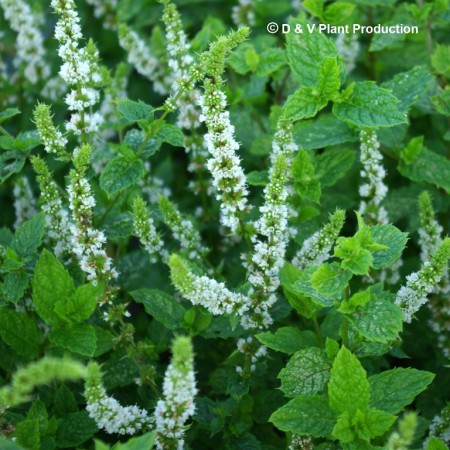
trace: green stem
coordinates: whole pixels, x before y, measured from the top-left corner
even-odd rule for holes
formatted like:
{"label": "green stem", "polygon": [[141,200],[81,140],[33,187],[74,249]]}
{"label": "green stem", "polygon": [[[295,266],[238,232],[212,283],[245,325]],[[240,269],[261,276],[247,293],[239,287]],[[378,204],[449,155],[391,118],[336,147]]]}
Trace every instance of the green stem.
{"label": "green stem", "polygon": [[6,136],[12,138],[14,137],[7,131],[2,127],[0,125],[0,133],[1,133]]}
{"label": "green stem", "polygon": [[342,340],[342,344],[347,348],[349,348],[349,327],[350,323],[347,317],[344,317],[343,323],[341,328]]}
{"label": "green stem", "polygon": [[323,338],[321,333],[320,326],[319,324],[316,316],[313,316],[311,320],[312,320],[317,337],[319,343],[322,348],[324,343],[323,341]]}

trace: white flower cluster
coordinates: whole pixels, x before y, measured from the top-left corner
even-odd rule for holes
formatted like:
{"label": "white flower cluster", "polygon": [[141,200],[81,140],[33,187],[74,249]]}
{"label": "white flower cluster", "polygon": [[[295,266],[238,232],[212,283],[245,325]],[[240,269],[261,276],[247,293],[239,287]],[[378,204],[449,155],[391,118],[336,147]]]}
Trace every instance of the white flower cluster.
{"label": "white flower cluster", "polygon": [[179,291],[181,295],[195,305],[200,305],[206,308],[211,314],[216,315],[231,314],[235,313],[241,316],[248,308],[249,298],[240,293],[235,293],[229,290],[223,282],[219,282],[206,276],[200,276],[193,274],[186,262],[178,255],[172,254],[169,259],[169,265],[171,272],[172,282]]}
{"label": "white flower cluster", "polygon": [[156,230],[153,220],[147,211],[145,202],[141,198],[137,198],[133,204],[134,222],[134,229],[136,236],[138,236],[147,253],[150,255],[152,263],[157,262],[157,255],[161,254],[164,246],[164,243]]}
{"label": "white flower cluster", "polygon": [[225,110],[226,106],[226,98],[224,92],[215,86],[213,80],[206,80],[204,95],[200,97],[199,102],[202,109],[200,120],[205,122],[208,130],[205,136],[205,145],[212,156],[207,163],[207,168],[212,173],[214,187],[218,190],[216,197],[220,202],[221,214],[221,223],[229,228],[233,234],[237,231],[241,214],[246,210],[248,191],[246,185],[245,175],[240,165],[240,160],[235,152],[239,149],[239,145],[235,139],[234,132],[234,126],[230,123],[229,112]]}
{"label": "white flower cluster", "polygon": [[137,33],[122,23],[119,28],[119,42],[121,46],[128,54],[128,62],[143,76],[153,82],[153,89],[158,93],[162,95],[167,95],[168,91],[161,65],[157,58],[152,53],[150,49]]}
{"label": "white flower cluster", "polygon": [[173,236],[180,244],[181,249],[186,252],[186,256],[190,259],[196,259],[200,261],[207,250],[201,243],[200,233],[189,219],[183,217],[172,202],[167,197],[161,196],[159,198],[159,206],[164,218],[166,224],[172,232]]}
{"label": "white flower cluster", "polygon": [[291,0],[291,6],[295,11],[299,11],[302,10],[302,0]]}
{"label": "white flower cluster", "polygon": [[119,4],[119,0],[87,0],[87,3],[94,7],[94,16],[99,19],[102,19],[102,23],[105,29],[114,30],[116,29],[116,17],[115,13],[117,10]]}
{"label": "white flower cluster", "polygon": [[446,239],[440,245],[430,261],[425,262],[422,266],[419,272],[413,273],[408,276],[406,285],[401,287],[397,294],[395,303],[402,308],[405,322],[410,323],[413,315],[419,310],[421,306],[427,302],[427,295],[433,292],[436,286],[440,281],[445,270],[447,270],[447,264],[450,253],[450,239]]}
{"label": "white flower cluster", "polygon": [[310,436],[301,436],[294,434],[293,433],[288,449],[291,450],[312,450],[314,449],[314,445]]}
{"label": "white flower cluster", "polygon": [[43,36],[36,24],[41,21],[31,9],[28,3],[23,0],[0,0],[0,5],[3,9],[5,18],[10,24],[11,27],[17,34],[16,46],[17,52],[14,62],[15,66],[19,68],[24,67],[23,75],[26,80],[33,84],[45,79],[49,76],[49,68],[44,59],[45,51],[43,41]]}
{"label": "white flower cluster", "polygon": [[184,442],[183,435],[186,428],[185,424],[190,417],[195,413],[195,405],[194,401],[197,391],[193,363],[193,355],[191,345],[189,338],[184,337],[180,337],[174,342],[173,349],[173,358],[165,373],[163,384],[163,394],[164,398],[158,401],[152,419],[156,430],[155,447],[159,450],[183,450],[184,446]]}
{"label": "white flower cluster", "polygon": [[36,201],[33,193],[31,187],[29,180],[26,176],[21,176],[16,182],[13,189],[14,201],[15,218],[14,227],[16,229],[24,222],[29,219],[33,218],[36,213]]}
{"label": "white flower cluster", "polygon": [[450,406],[447,404],[440,413],[440,414],[435,416],[432,421],[429,429],[430,431],[430,436],[433,436],[445,442],[445,444],[450,445]]}
{"label": "white flower cluster", "polygon": [[99,369],[92,364],[88,368],[90,374],[88,377],[85,390],[85,395],[87,404],[86,409],[91,417],[96,423],[97,427],[105,431],[110,434],[115,433],[123,435],[127,434],[132,435],[143,429],[148,429],[150,422],[150,418],[146,410],[138,407],[136,405],[123,407],[115,398],[108,396],[105,389],[102,384]]}
{"label": "white flower cluster", "polygon": [[59,74],[62,78],[72,89],[65,98],[69,111],[73,111],[70,121],[66,124],[66,128],[78,135],[97,132],[103,121],[102,116],[96,112],[91,112],[92,106],[99,102],[99,92],[95,88],[102,80],[98,63],[99,54],[94,44],[90,41],[86,47],[80,48],[80,40],[83,38],[74,0],[52,0],[51,5],[59,16],[55,29],[55,37],[60,43],[58,54],[63,61]]}
{"label": "white flower cluster", "polygon": [[56,76],[49,79],[41,91],[41,95],[46,98],[55,102],[59,101],[66,93],[68,89],[67,83],[59,76]]}
{"label": "white flower cluster", "polygon": [[[96,203],[94,198],[91,193],[91,188],[81,169],[77,168],[71,171],[71,182],[67,189],[69,196],[69,205],[75,223],[71,227],[73,252],[79,261],[80,267],[87,274],[87,279],[95,285],[99,282],[107,282],[119,276],[112,264],[112,260],[107,254],[104,248],[106,242],[106,238],[103,232],[96,229],[92,226],[92,210]],[[83,148],[76,153],[85,152]]]}
{"label": "white flower cluster", "polygon": [[358,55],[360,49],[360,45],[358,39],[358,35],[354,34],[340,33],[335,41],[336,47],[345,64],[348,74],[355,68],[356,64],[356,59]]}
{"label": "white flower cluster", "polygon": [[382,164],[383,157],[379,149],[380,145],[375,130],[370,129],[360,131],[360,148],[361,152],[360,157],[363,168],[360,175],[365,179],[365,183],[359,187],[359,194],[363,199],[360,204],[359,211],[362,214],[367,216],[372,222],[384,224],[388,223],[387,213],[385,209],[381,204],[386,196],[388,189],[383,180],[386,174],[386,172]]}
{"label": "white flower cluster", "polygon": [[170,188],[165,185],[164,181],[160,178],[153,175],[151,171],[151,165],[149,161],[144,161],[145,172],[145,176],[138,183],[141,189],[141,191],[145,196],[150,204],[155,204],[160,196],[170,197],[172,193]]}
{"label": "white flower cluster", "polygon": [[256,25],[254,9],[256,0],[238,0],[238,5],[233,6],[232,11],[232,18],[233,22],[237,25],[245,25],[254,26]]}
{"label": "white flower cluster", "polygon": [[319,265],[328,260],[330,257],[331,250],[338,237],[343,225],[345,217],[345,213],[341,210],[337,210],[330,218],[330,221],[323,227],[305,240],[301,248],[296,254],[292,260],[292,264],[301,270],[303,270],[310,266]]}
{"label": "white flower cluster", "polygon": [[276,301],[276,291],[280,284],[278,273],[285,260],[285,253],[288,240],[288,222],[289,212],[286,202],[288,195],[288,191],[286,186],[288,177],[288,168],[285,156],[280,153],[270,171],[270,180],[264,191],[264,204],[259,209],[261,215],[255,226],[257,233],[251,239],[254,245],[254,250],[247,268],[249,273],[248,279],[252,287],[249,293],[251,304],[249,312],[242,320],[242,325],[247,328],[267,327],[273,322],[269,312],[270,308]]}
{"label": "white flower cluster", "polygon": [[[242,338],[238,339],[237,344],[237,350],[244,355],[249,365],[248,367],[251,373],[256,370],[256,364],[258,360],[267,354],[267,350],[265,346],[260,345],[251,335],[246,338]],[[245,367],[237,366],[236,368],[236,372],[242,375],[248,375],[245,372]]]}

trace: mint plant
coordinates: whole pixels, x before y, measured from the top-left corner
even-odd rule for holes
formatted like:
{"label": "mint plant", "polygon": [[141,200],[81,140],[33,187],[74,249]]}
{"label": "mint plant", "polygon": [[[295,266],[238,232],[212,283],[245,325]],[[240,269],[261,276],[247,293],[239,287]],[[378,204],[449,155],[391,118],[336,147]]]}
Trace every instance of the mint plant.
{"label": "mint plant", "polygon": [[[0,237],[0,448],[7,450],[181,450],[186,449],[335,450],[440,450],[450,448],[448,358],[450,353],[449,258],[450,167],[448,145],[450,58],[448,0],[305,1],[200,0],[195,3],[171,0],[0,0],[0,199],[2,206]],[[368,33],[382,26],[402,25],[402,34]]]}

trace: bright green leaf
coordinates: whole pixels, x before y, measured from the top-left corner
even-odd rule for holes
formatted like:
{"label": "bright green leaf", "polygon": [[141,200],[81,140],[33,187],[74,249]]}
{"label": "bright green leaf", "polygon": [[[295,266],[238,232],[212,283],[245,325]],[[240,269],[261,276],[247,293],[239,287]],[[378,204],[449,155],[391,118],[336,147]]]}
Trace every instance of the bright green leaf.
{"label": "bright green leaf", "polygon": [[69,350],[78,354],[91,357],[94,355],[96,348],[96,334],[92,325],[86,324],[78,324],[73,326],[68,326],[52,329],[49,334],[49,338],[52,343],[58,346]]}

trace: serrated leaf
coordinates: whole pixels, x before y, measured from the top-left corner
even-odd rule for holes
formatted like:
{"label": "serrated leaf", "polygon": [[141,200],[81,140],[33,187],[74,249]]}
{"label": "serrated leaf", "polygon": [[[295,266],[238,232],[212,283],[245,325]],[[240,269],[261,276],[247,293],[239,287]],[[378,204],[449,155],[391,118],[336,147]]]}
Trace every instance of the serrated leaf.
{"label": "serrated leaf", "polygon": [[61,323],[61,319],[54,310],[56,303],[62,299],[70,298],[74,291],[74,285],[71,277],[60,261],[48,251],[44,249],[36,265],[32,284],[33,288],[33,299],[37,313],[48,325],[57,325]]}
{"label": "serrated leaf", "polygon": [[370,376],[368,380],[370,387],[371,396],[370,407],[385,411],[391,414],[397,414],[413,401],[417,395],[424,391],[434,378],[432,373],[411,368],[397,368]]}
{"label": "serrated leaf", "polygon": [[340,73],[339,66],[337,62],[337,57],[328,57],[323,60],[318,72],[318,83],[317,85],[321,96],[325,101],[334,100],[339,91],[340,87]]}
{"label": "serrated leaf", "polygon": [[39,419],[25,419],[17,424],[15,428],[15,435],[18,443],[24,447],[28,450],[41,450],[41,442],[39,430]]}
{"label": "serrated leaf", "polygon": [[[135,153],[139,151],[141,146],[144,142],[145,136],[144,131],[136,129],[130,129],[127,133],[123,142],[128,145],[133,149]],[[161,142],[155,139],[149,139],[141,153],[142,159],[146,159],[156,153],[160,148]]]}
{"label": "serrated leaf", "polygon": [[15,116],[20,114],[21,113],[19,109],[15,108],[8,108],[0,112],[0,123],[2,123],[5,121],[10,119]]}
{"label": "serrated leaf", "polygon": [[260,77],[265,77],[275,72],[282,67],[287,63],[285,50],[278,48],[268,48],[263,51],[260,55],[260,59],[259,64],[256,70],[256,75]]}
{"label": "serrated leaf", "polygon": [[[332,58],[339,55],[334,44],[325,34],[320,33],[316,27],[312,32],[306,32],[299,34],[292,32],[286,35],[288,61],[294,75],[301,86],[312,87],[316,86],[319,80],[319,71],[325,58]],[[304,18],[300,19],[296,18],[289,21],[292,31],[298,23],[306,30],[308,22]]]}
{"label": "serrated leaf", "polygon": [[316,176],[320,179],[322,186],[333,186],[339,179],[343,178],[353,165],[355,158],[355,152],[350,150],[342,149],[337,150],[327,150],[316,157]]}
{"label": "serrated leaf", "polygon": [[370,396],[370,386],[367,380],[366,372],[357,358],[347,348],[342,347],[338,353],[333,363],[330,380],[328,387],[328,394],[330,407],[339,414],[347,412],[352,416],[357,410],[365,411],[369,404]]}
{"label": "serrated leaf", "polygon": [[312,395],[321,392],[324,388],[330,377],[330,372],[331,364],[324,350],[316,347],[311,347],[299,351],[292,356],[284,369],[282,369],[278,376],[281,381],[281,389],[287,397],[295,397],[301,395]]}
{"label": "serrated leaf", "polygon": [[4,342],[8,344],[17,353],[29,359],[35,359],[39,354],[39,347],[43,340],[43,335],[37,326],[35,320],[23,313],[18,312],[5,308],[0,308],[0,335]]}
{"label": "serrated leaf", "polygon": [[71,448],[79,446],[91,438],[98,430],[98,429],[93,419],[91,419],[86,411],[80,411],[68,415],[63,419],[58,422],[58,427],[56,437],[56,441],[58,448]]}
{"label": "serrated leaf", "polygon": [[269,420],[279,429],[286,432],[291,432],[300,435],[309,435],[313,437],[330,437],[337,417],[329,407],[327,399],[322,396],[299,396],[277,410],[272,414]]}
{"label": "serrated leaf", "polygon": [[339,440],[343,444],[352,442],[355,438],[355,434],[354,429],[350,415],[347,411],[340,415],[338,419],[336,424],[333,429],[333,436]]}
{"label": "serrated leaf", "polygon": [[317,340],[316,335],[310,330],[302,331],[294,327],[283,327],[276,330],[274,333],[270,332],[266,332],[260,333],[255,336],[262,344],[268,348],[281,352],[289,354],[293,354],[301,349],[317,345]]}
{"label": "serrated leaf", "polygon": [[185,312],[184,307],[178,302],[171,295],[159,290],[153,289],[141,289],[130,293],[130,294],[136,302],[143,304],[147,313],[154,317],[154,319],[162,323],[167,328],[173,330],[179,329],[181,326]]}
{"label": "serrated leaf", "polygon": [[315,87],[302,86],[291,95],[288,97],[284,107],[284,114],[286,118],[292,121],[297,121],[303,119],[313,118],[317,113],[327,105],[328,101],[322,97],[321,97],[319,89]]}
{"label": "serrated leaf", "polygon": [[347,285],[352,276],[350,272],[344,270],[336,263],[324,263],[315,270],[310,279],[311,285],[320,293],[328,296],[332,296],[338,299],[342,296],[343,291]]}
{"label": "serrated leaf", "polygon": [[415,104],[428,89],[433,77],[426,66],[416,66],[408,71],[397,74],[390,80],[382,83],[381,87],[391,90],[391,91],[400,101],[398,106],[400,110],[405,111]]}
{"label": "serrated leaf", "polygon": [[124,157],[118,157],[107,164],[100,177],[100,186],[109,196],[122,191],[128,188],[139,181],[144,176],[145,172],[144,163],[140,160],[133,160],[131,161]]}
{"label": "serrated leaf", "polygon": [[370,341],[375,342],[387,343],[398,338],[399,334],[402,330],[403,319],[403,315],[399,306],[392,302],[386,299],[372,295],[370,301],[366,304],[357,308],[354,313],[347,317],[360,334]]}
{"label": "serrated leaf", "polygon": [[31,219],[24,222],[17,230],[10,247],[20,256],[24,259],[33,255],[41,244],[43,240],[45,231],[45,218],[43,213],[39,213]]}
{"label": "serrated leaf", "polygon": [[91,357],[94,356],[96,348],[96,334],[92,325],[86,324],[76,324],[78,325],[52,328],[49,334],[49,340],[54,344],[78,354]]}
{"label": "serrated leaf", "polygon": [[23,271],[22,271],[8,273],[5,277],[3,287],[3,295],[5,296],[6,300],[15,304],[22,298],[28,285],[28,275]]}
{"label": "serrated leaf", "polygon": [[161,142],[165,142],[173,146],[178,147],[184,147],[184,137],[183,133],[177,126],[170,124],[163,124],[158,130],[156,134],[155,139]]}
{"label": "serrated leaf", "polygon": [[450,79],[450,45],[440,45],[438,44],[435,49],[431,57],[431,62],[433,67],[435,71],[446,78]]}
{"label": "serrated leaf", "polygon": [[153,116],[153,107],[139,100],[138,102],[128,99],[120,100],[117,102],[119,114],[124,118],[130,123],[134,123],[142,119],[148,120],[152,120]]}
{"label": "serrated leaf", "polygon": [[112,450],[149,450],[153,448],[156,432],[152,431],[144,434],[140,436],[131,438],[127,442],[123,443],[118,443],[114,445]]}
{"label": "serrated leaf", "polygon": [[427,445],[426,450],[448,450],[448,448],[444,441],[440,440],[433,436],[430,436]]}
{"label": "serrated leaf", "polygon": [[405,113],[399,110],[399,101],[390,91],[379,87],[372,81],[354,83],[351,94],[339,102],[334,104],[333,108],[333,112],[339,119],[359,127],[377,128],[378,127],[388,127],[401,124],[406,122],[406,117]]}
{"label": "serrated leaf", "polygon": [[10,176],[21,171],[25,163],[25,155],[21,152],[17,150],[11,150],[13,151],[8,151],[0,155],[0,184],[4,183]]}
{"label": "serrated leaf", "polygon": [[376,225],[370,228],[370,233],[373,240],[379,244],[387,246],[388,249],[373,252],[373,266],[375,269],[379,269],[384,266],[388,266],[396,262],[400,258],[408,239],[408,234],[400,231],[399,229],[392,225],[388,224],[389,225]]}
{"label": "serrated leaf", "polygon": [[306,151],[299,151],[292,166],[292,173],[294,180],[294,187],[299,195],[301,197],[318,203],[321,195],[321,185],[316,175],[313,163],[311,159]]}
{"label": "serrated leaf", "polygon": [[373,409],[369,409],[366,413],[366,425],[369,430],[371,439],[380,436],[387,432],[392,426],[396,419],[394,415],[389,414],[384,411]]}

